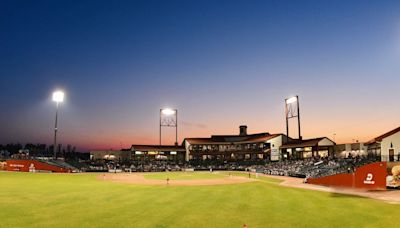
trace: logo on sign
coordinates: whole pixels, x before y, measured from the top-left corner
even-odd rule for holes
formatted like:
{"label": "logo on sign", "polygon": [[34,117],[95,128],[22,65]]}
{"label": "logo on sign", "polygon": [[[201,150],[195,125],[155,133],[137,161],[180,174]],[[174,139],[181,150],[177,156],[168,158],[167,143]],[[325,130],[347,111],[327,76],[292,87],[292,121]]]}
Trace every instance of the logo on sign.
{"label": "logo on sign", "polygon": [[29,167],[29,172],[35,172],[35,167],[33,163],[31,163]]}
{"label": "logo on sign", "polygon": [[364,184],[368,184],[372,185],[375,184],[375,181],[373,181],[373,174],[372,173],[368,173],[366,179],[364,180]]}

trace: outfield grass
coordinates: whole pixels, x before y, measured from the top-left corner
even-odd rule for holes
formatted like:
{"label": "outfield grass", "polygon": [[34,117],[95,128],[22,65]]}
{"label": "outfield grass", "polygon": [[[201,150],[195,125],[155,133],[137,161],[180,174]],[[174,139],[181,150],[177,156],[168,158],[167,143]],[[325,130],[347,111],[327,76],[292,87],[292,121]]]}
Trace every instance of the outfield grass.
{"label": "outfield grass", "polygon": [[140,186],[96,180],[96,174],[62,174],[14,173],[0,172],[0,227],[7,227],[242,227],[245,222],[251,227],[397,227],[399,223],[398,218],[399,205],[393,205],[370,199],[300,189],[284,188],[268,178],[264,181],[233,185],[203,186]]}

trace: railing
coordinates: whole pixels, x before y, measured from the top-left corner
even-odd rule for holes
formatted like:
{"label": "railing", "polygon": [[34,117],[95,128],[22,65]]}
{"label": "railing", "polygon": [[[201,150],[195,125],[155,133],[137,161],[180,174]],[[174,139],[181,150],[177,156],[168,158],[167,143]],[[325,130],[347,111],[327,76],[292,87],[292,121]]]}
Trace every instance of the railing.
{"label": "railing", "polygon": [[380,156],[381,160],[381,161],[394,162],[399,162],[400,160],[400,155],[382,155]]}
{"label": "railing", "polygon": [[213,150],[214,149],[208,149],[204,150],[200,149],[195,150],[195,149],[190,150],[191,153],[226,153],[260,153],[264,153],[264,149],[260,149],[262,148],[258,149],[231,149],[221,150],[217,149]]}

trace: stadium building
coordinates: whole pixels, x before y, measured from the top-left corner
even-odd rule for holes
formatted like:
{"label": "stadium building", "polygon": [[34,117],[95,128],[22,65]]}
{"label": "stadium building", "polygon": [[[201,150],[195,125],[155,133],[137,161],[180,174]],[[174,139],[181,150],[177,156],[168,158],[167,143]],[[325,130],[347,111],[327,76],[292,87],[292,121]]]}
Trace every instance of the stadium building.
{"label": "stadium building", "polygon": [[373,139],[366,143],[368,147],[368,154],[370,154],[381,157],[381,161],[387,161],[391,162],[396,161],[400,161],[400,127],[379,136]]}
{"label": "stadium building", "polygon": [[173,161],[184,161],[186,156],[186,151],[184,147],[182,146],[156,145],[132,145],[130,151],[132,160],[137,161],[152,161],[156,160]]}
{"label": "stadium building", "polygon": [[276,161],[280,159],[280,148],[285,141],[288,141],[288,137],[282,134],[269,134],[268,132],[255,134],[247,134],[247,126],[243,125],[240,128],[239,135],[213,135],[208,138],[185,138],[183,144],[186,150],[186,161],[193,160],[210,160],[231,161],[254,160],[269,160]]}
{"label": "stadium building", "polygon": [[182,146],[170,145],[132,145],[130,149],[126,149],[117,151],[90,151],[91,159],[96,160],[105,160],[122,161],[126,160],[133,161],[155,161],[159,160],[180,162],[189,161],[204,161],[208,160],[234,162],[235,161],[276,161],[288,159],[302,159],[312,157],[321,157],[334,156],[334,149],[335,143],[327,137],[322,137],[311,139],[293,139],[281,133],[275,134],[271,134],[267,132],[252,134],[247,134],[247,126],[243,125],[239,126],[239,135],[213,135],[207,138],[184,138]]}
{"label": "stadium building", "polygon": [[186,150],[183,146],[147,145],[132,145],[130,149],[116,150],[98,150],[90,152],[90,156],[92,160],[99,160],[122,161],[155,161],[159,160],[170,161],[184,161],[185,159]]}
{"label": "stadium building", "polygon": [[293,159],[301,159],[313,157],[326,157],[330,156],[330,157],[334,156],[334,150],[335,142],[326,137],[322,137],[318,138],[302,140],[290,140],[286,143],[280,147],[283,160],[288,158]]}
{"label": "stadium building", "polygon": [[335,153],[335,157],[342,158],[361,157],[367,156],[371,154],[366,153],[368,152],[368,148],[366,144],[364,143],[356,142],[358,143],[351,143],[339,144],[335,145],[334,149]]}
{"label": "stadium building", "polygon": [[131,160],[131,156],[129,151],[127,150],[97,150],[93,151],[90,151],[90,159],[93,160],[109,160],[118,161]]}

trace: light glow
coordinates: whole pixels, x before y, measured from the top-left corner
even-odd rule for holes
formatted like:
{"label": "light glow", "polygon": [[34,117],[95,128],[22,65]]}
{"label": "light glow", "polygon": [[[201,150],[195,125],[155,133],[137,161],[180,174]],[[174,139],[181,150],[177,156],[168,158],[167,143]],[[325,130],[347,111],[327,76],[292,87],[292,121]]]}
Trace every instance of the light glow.
{"label": "light glow", "polygon": [[60,91],[57,91],[53,93],[53,97],[52,98],[54,102],[63,102],[64,98],[64,92]]}
{"label": "light glow", "polygon": [[176,111],[172,109],[168,108],[164,108],[166,109],[162,109],[161,112],[163,115],[172,115],[176,113]]}
{"label": "light glow", "polygon": [[297,101],[297,96],[296,96],[286,99],[286,104],[288,104],[293,103]]}
{"label": "light glow", "polygon": [[104,159],[115,159],[115,155],[114,155],[106,154],[108,155],[104,155]]}

